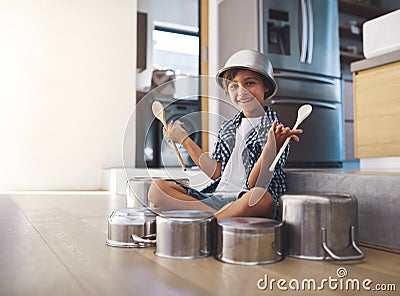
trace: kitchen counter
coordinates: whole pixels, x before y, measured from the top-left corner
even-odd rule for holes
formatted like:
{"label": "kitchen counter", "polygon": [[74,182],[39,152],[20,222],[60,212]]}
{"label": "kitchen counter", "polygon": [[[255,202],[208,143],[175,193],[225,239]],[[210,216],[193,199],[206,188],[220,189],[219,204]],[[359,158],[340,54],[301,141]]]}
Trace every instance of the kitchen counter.
{"label": "kitchen counter", "polygon": [[400,51],[396,51],[394,52],[393,52],[382,55],[367,59],[359,60],[361,61],[353,62],[351,65],[351,72],[355,72],[364,70],[392,63],[399,61],[400,61]]}
{"label": "kitchen counter", "polygon": [[[234,265],[220,262],[211,257],[199,259],[185,260],[160,258],[154,255],[154,248],[137,249],[106,247],[105,242],[107,235],[107,220],[112,210],[125,205],[125,196],[111,194],[104,192],[80,192],[0,194],[2,249],[0,253],[1,270],[0,275],[0,295],[277,295],[371,295],[375,294],[362,288],[363,281],[370,289],[380,288],[393,289],[395,284],[397,291],[400,287],[400,254],[361,246],[366,255],[363,260],[351,262],[331,262],[302,260],[293,258],[286,258],[281,262],[269,265],[249,266]],[[307,285],[302,291],[290,291],[289,284],[311,279],[316,281],[318,288],[323,279],[331,279],[331,288],[326,281],[321,290],[310,292]],[[345,291],[345,280],[352,280],[360,282],[360,291]],[[286,280],[286,284],[281,280],[281,287],[289,289],[289,291],[281,291],[276,284],[281,279]],[[398,295],[396,291],[386,291],[383,295]],[[264,283],[273,281],[272,292],[271,285],[266,287]],[[347,272],[347,276],[340,277],[341,272]]]}

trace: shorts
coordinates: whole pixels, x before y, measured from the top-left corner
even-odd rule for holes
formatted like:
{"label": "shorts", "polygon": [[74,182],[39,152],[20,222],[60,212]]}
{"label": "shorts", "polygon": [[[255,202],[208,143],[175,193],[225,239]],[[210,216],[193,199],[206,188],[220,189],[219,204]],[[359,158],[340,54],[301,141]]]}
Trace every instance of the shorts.
{"label": "shorts", "polygon": [[[227,204],[236,200],[240,198],[245,192],[241,192],[237,195],[227,196],[218,194],[210,193],[204,193],[193,188],[187,186],[183,184],[178,184],[187,190],[187,194],[192,197],[200,201],[216,210],[220,209]],[[272,218],[279,221],[279,209],[280,205],[279,202],[279,198],[275,198],[275,195],[270,193],[272,197],[274,207],[272,210]]]}
{"label": "shorts", "polygon": [[204,193],[193,188],[180,184],[183,187],[187,190],[187,194],[192,197],[198,200],[216,210],[220,209],[227,204],[239,198],[238,195],[226,196],[210,193]]}

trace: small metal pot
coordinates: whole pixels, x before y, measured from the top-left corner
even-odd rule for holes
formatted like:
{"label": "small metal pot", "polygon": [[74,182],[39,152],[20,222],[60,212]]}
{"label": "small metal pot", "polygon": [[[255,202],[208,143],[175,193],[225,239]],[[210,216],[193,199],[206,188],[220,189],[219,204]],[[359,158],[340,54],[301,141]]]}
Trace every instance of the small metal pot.
{"label": "small metal pot", "polygon": [[117,247],[147,247],[154,246],[154,242],[144,241],[133,241],[132,234],[143,239],[154,239],[156,235],[156,214],[146,209],[135,209],[123,208],[114,210],[108,220],[108,238],[106,241],[106,245]]}
{"label": "small metal pot", "polygon": [[283,195],[283,218],[285,234],[285,244],[284,253],[289,256],[306,259],[321,260],[351,260],[362,259],[364,255],[357,245],[358,215],[358,205],[356,197],[352,195]]}
{"label": "small metal pot", "polygon": [[160,257],[186,259],[199,258],[211,255],[213,251],[213,229],[215,229],[215,219],[212,213],[203,211],[193,210],[175,210],[171,211],[162,211],[156,220],[157,228],[157,242],[155,254]]}
{"label": "small metal pot", "polygon": [[272,219],[251,217],[236,217],[222,220],[218,222],[217,231],[216,258],[224,262],[247,265],[254,265],[272,263],[279,261],[283,258],[281,242],[282,230],[282,223]]}
{"label": "small metal pot", "polygon": [[148,200],[148,192],[153,180],[157,179],[161,179],[172,182],[179,183],[189,186],[189,178],[180,178],[174,179],[159,177],[135,177],[127,181],[126,188],[126,208],[144,208],[148,207],[152,208],[155,206]]}

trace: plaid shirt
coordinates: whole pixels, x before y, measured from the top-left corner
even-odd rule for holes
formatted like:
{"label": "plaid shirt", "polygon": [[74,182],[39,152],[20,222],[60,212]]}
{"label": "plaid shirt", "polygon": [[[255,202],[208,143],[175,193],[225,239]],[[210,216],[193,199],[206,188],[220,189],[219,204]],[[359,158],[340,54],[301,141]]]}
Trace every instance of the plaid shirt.
{"label": "plaid shirt", "polygon": [[[250,172],[259,158],[266,143],[267,142],[268,132],[273,123],[277,119],[279,124],[280,123],[278,114],[270,109],[268,106],[260,124],[251,131],[246,141],[243,157],[243,162],[246,172],[246,189],[249,190],[248,179]],[[212,156],[217,161],[221,163],[221,175],[225,168],[235,145],[236,131],[243,117],[243,112],[241,111],[235,115],[232,119],[225,121],[219,129],[217,139]],[[275,168],[268,190],[276,202],[281,195],[286,192],[286,188],[285,175],[283,169],[282,170],[289,152],[289,145],[288,145],[278,162]],[[202,192],[207,193],[211,193],[215,191],[220,181],[221,177],[220,177],[203,189]]]}

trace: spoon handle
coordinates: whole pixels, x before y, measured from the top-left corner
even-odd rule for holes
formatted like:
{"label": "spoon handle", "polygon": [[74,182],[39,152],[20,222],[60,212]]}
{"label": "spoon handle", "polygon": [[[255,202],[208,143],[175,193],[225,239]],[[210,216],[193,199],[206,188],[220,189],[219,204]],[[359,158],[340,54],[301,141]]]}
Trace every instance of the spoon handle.
{"label": "spoon handle", "polygon": [[276,165],[280,158],[287,146],[290,140],[290,137],[288,137],[285,141],[281,148],[280,149],[273,162],[269,168],[269,171],[272,172],[274,171]]}
{"label": "spoon handle", "polygon": [[182,166],[183,170],[186,171],[186,167],[180,153],[179,152],[177,147],[175,143],[176,142],[172,142],[172,145],[176,153],[181,166]]}
{"label": "spoon handle", "polygon": [[[183,170],[186,171],[187,169],[182,158],[180,153],[175,143],[176,142],[171,141],[173,147],[177,156],[181,166],[182,166]],[[166,124],[165,120],[160,120],[162,123],[165,129],[167,129],[167,122]]]}
{"label": "spoon handle", "polygon": [[[283,144],[275,158],[269,169],[270,172],[273,172],[277,163],[278,162],[280,158],[287,146],[290,141],[290,139],[292,138],[288,137]],[[300,123],[298,122],[296,122],[292,129],[294,130],[297,129]]]}

